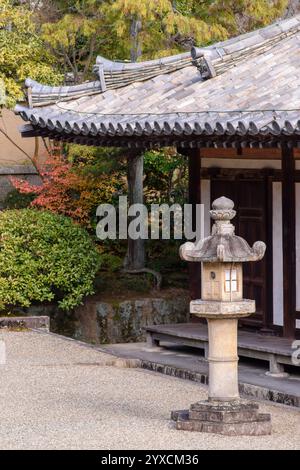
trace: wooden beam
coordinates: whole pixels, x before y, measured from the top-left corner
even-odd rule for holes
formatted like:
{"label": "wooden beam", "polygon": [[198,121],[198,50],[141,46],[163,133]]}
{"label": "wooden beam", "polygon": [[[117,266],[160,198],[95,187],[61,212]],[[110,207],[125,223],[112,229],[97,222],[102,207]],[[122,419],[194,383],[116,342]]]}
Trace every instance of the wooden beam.
{"label": "wooden beam", "polygon": [[[231,148],[205,148],[201,149],[201,154],[202,158],[220,158],[224,159],[257,160],[281,160],[281,149],[273,147],[269,148],[254,148],[246,147],[239,150]],[[294,148],[294,158],[299,161],[300,158],[300,149]]]}
{"label": "wooden beam", "polygon": [[[33,129],[29,131],[29,135],[46,136],[55,140],[79,143],[84,145],[124,147],[140,149],[153,148],[159,148],[167,146],[173,146],[179,149],[192,149],[199,148],[203,149],[208,148],[223,150],[228,148],[240,154],[240,150],[246,159],[253,156],[244,152],[245,149],[250,147],[254,153],[260,150],[274,148],[280,148],[281,145],[287,145],[288,142],[292,142],[294,147],[300,148],[300,136],[296,134],[289,136],[282,134],[275,136],[260,134],[254,136],[248,135],[244,136],[234,135],[207,135],[203,134],[199,135],[186,135],[183,133],[180,135],[157,135],[151,131],[150,135],[114,135],[86,135],[62,132],[32,125]],[[296,154],[296,158],[299,158],[299,154]]]}
{"label": "wooden beam", "polygon": [[[208,148],[201,150],[201,154],[202,158],[219,158],[226,159],[257,160],[281,160],[281,153],[280,149],[276,148],[265,148],[263,149],[259,148],[255,148],[245,147],[247,148],[237,149],[230,148],[224,149],[220,148],[216,149],[212,148]],[[299,156],[296,157],[299,158]]]}
{"label": "wooden beam", "polygon": [[242,151],[242,157],[245,159],[250,159],[269,160],[280,160],[281,158],[281,153],[280,149],[272,147],[270,148],[244,148]]}
{"label": "wooden beam", "polygon": [[284,311],[283,314],[284,318],[283,335],[289,338],[295,338],[295,321],[296,299],[296,254],[295,231],[295,162],[293,152],[293,148],[287,142],[282,145],[282,214],[283,236],[283,307]]}
{"label": "wooden beam", "polygon": [[223,149],[225,148],[217,148],[219,149],[211,148],[204,148],[202,149],[201,150],[201,157],[204,158],[220,158],[229,159],[238,158],[237,150],[235,149],[229,148]]}

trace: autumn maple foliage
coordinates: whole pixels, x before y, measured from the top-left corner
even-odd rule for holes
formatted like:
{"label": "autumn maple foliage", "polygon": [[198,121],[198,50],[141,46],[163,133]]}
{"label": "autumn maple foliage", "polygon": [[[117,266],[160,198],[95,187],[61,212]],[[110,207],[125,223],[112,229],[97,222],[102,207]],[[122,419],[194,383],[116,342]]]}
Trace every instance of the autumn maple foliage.
{"label": "autumn maple foliage", "polygon": [[87,227],[91,227],[91,220],[95,213],[96,207],[101,203],[110,202],[120,182],[118,173],[97,175],[85,174],[77,167],[68,162],[59,152],[53,155],[50,155],[44,164],[38,166],[38,170],[42,181],[40,185],[31,184],[27,181],[14,177],[10,179],[14,187],[22,194],[33,194],[34,198],[30,205],[33,207],[40,208],[68,216],[81,225]]}

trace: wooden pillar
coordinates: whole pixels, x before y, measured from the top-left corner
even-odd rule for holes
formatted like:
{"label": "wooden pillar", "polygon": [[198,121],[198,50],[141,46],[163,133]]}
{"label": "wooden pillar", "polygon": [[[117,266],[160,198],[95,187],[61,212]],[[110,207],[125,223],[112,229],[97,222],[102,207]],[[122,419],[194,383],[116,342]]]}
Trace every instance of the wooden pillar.
{"label": "wooden pillar", "polygon": [[[195,230],[196,228],[196,204],[201,204],[201,155],[199,149],[180,149],[179,152],[184,155],[188,156],[189,180],[189,204],[192,204],[193,208],[192,214],[193,216],[193,224],[192,229]],[[201,263],[189,262],[189,284],[190,294],[191,300],[200,299],[201,297]]]}
{"label": "wooden pillar", "polygon": [[265,170],[266,178],[266,234],[267,250],[265,255],[266,259],[266,303],[265,308],[266,310],[263,316],[263,324],[261,330],[263,333],[270,334],[272,333],[273,315],[274,315],[273,308],[273,174],[273,170]]}
{"label": "wooden pillar", "polygon": [[[143,169],[144,159],[143,154],[134,152],[128,155],[127,164],[128,195],[128,201],[130,206],[133,204],[143,204]],[[145,241],[142,239],[133,240],[128,237],[128,250],[126,259],[125,268],[133,271],[143,269],[145,266]]]}
{"label": "wooden pillar", "polygon": [[283,235],[283,318],[284,325],[283,328],[283,336],[290,338],[295,338],[295,331],[296,291],[296,254],[295,231],[295,162],[293,149],[287,142],[282,145],[282,213]]}

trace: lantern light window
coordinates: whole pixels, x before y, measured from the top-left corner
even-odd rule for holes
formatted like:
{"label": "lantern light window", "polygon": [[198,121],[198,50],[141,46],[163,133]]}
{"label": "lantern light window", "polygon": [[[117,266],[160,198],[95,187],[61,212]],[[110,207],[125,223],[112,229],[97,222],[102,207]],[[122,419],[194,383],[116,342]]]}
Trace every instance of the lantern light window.
{"label": "lantern light window", "polygon": [[235,269],[226,269],[225,272],[225,292],[237,292],[238,288],[237,283],[237,270]]}

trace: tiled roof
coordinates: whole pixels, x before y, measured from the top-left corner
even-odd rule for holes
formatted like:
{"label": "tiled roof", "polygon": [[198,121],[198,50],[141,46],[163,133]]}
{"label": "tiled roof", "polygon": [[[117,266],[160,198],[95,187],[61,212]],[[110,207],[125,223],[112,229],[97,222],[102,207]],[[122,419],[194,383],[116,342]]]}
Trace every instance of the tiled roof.
{"label": "tiled roof", "polygon": [[[126,145],[129,139],[141,140],[195,140],[199,142],[212,136],[221,139],[225,136],[244,136],[250,139],[256,136],[283,136],[300,135],[300,15],[293,18],[233,39],[201,49],[193,49],[192,54],[187,53],[160,60],[134,64],[115,63],[98,57],[96,70],[100,80],[73,87],[47,87],[27,81],[31,88],[31,97],[33,108],[18,106],[15,111],[31,124],[30,132],[41,133],[59,138],[75,138],[83,143]],[[212,78],[204,79],[199,72],[208,67]]]}

